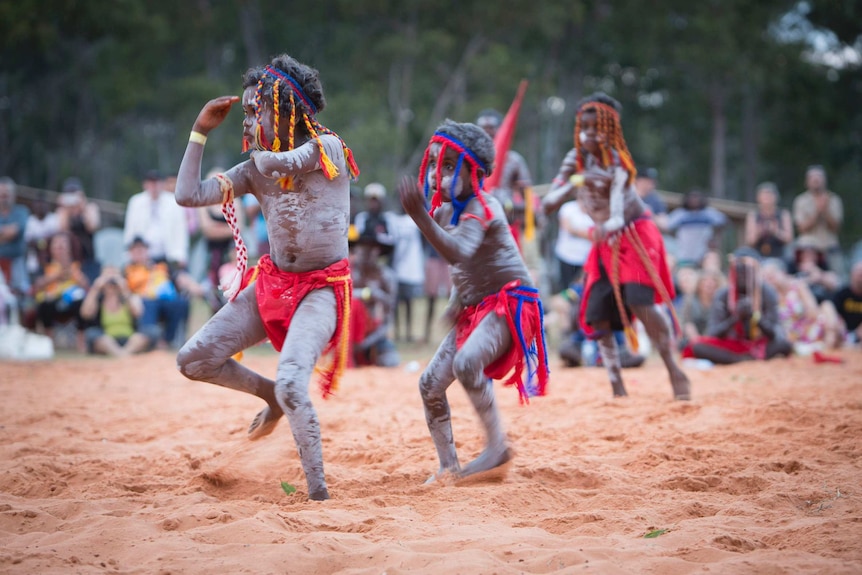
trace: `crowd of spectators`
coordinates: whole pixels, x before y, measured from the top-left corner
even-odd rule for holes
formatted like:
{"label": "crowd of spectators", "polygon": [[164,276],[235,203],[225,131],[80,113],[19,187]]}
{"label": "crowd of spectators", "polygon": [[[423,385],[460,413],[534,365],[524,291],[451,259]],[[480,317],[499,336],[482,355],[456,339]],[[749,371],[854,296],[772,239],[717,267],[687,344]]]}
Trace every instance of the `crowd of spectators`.
{"label": "crowd of spectators", "polygon": [[[210,314],[225,304],[217,285],[234,264],[233,239],[219,207],[188,209],[178,206],[172,194],[174,177],[149,170],[141,179],[142,190],[129,199],[121,232],[122,261],[100,259],[97,238],[105,229],[98,204],[87,197],[85,185],[78,177],[66,178],[54,200],[43,193],[25,203],[18,201],[15,181],[0,177],[0,278],[17,300],[21,321],[27,328],[56,338],[57,330],[66,334],[68,347],[83,352],[121,356],[157,348],[176,349],[185,342],[193,302],[198,298]],[[633,185],[664,234],[677,291],[673,310],[668,309],[668,319],[678,318],[677,346],[683,354],[720,363],[858,344],[862,330],[862,261],[853,262],[839,239],[843,221],[842,199],[828,189],[826,171],[820,166],[810,166],[805,173],[804,189],[783,206],[778,188],[768,181],[756,186],[754,208],[743,219],[737,242],[728,242],[729,216],[710,205],[709,197],[696,188],[684,194],[680,207],[669,210],[657,188],[658,171],[643,167]],[[450,288],[446,264],[433,251],[384,185],[375,181],[352,196],[351,248],[355,283],[354,364],[398,365],[400,345],[428,341]],[[595,365],[596,357],[578,329],[576,311],[585,260],[590,247],[591,220],[573,200],[559,209],[549,259],[534,267],[547,298],[555,298],[562,322],[560,352],[566,365]],[[235,201],[240,224],[253,259],[268,250],[266,224],[253,197]],[[641,365],[644,355],[624,351],[627,366]],[[419,299],[427,315],[416,318]]]}

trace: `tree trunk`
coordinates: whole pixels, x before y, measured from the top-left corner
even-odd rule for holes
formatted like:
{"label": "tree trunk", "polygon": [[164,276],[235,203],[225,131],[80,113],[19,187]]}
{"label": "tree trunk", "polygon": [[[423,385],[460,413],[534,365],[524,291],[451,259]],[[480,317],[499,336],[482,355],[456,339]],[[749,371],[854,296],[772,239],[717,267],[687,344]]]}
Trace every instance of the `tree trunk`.
{"label": "tree trunk", "polygon": [[710,104],[712,120],[711,159],[710,192],[715,197],[724,198],[726,194],[726,139],[727,123],[725,105],[725,96],[724,87],[716,81],[710,90]]}
{"label": "tree trunk", "polygon": [[746,84],[744,88],[743,97],[742,134],[743,165],[744,169],[743,179],[744,189],[743,199],[750,201],[755,201],[755,187],[757,183],[758,163],[759,117],[757,113],[757,101],[756,92],[750,84]]}

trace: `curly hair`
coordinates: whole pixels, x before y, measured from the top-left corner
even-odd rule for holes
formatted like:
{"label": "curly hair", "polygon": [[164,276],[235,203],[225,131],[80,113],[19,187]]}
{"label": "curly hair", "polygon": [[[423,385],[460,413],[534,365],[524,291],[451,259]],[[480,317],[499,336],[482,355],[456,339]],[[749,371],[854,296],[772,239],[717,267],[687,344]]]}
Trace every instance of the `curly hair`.
{"label": "curly hair", "polygon": [[448,135],[464,144],[482,164],[482,168],[486,177],[492,174],[495,160],[495,149],[493,139],[481,128],[477,125],[472,123],[460,123],[447,119],[438,126],[435,132]]}
{"label": "curly hair", "polygon": [[[287,54],[282,54],[272,58],[269,65],[274,68],[284,72],[297,81],[302,90],[316,109],[315,114],[324,110],[326,103],[321,82],[319,76],[319,71],[307,65],[301,63]],[[242,89],[258,85],[263,79],[263,90],[262,95],[272,101],[275,78],[267,74],[265,67],[257,67],[248,69],[243,76]],[[289,90],[284,90],[279,93],[279,106],[288,111],[290,105]]]}

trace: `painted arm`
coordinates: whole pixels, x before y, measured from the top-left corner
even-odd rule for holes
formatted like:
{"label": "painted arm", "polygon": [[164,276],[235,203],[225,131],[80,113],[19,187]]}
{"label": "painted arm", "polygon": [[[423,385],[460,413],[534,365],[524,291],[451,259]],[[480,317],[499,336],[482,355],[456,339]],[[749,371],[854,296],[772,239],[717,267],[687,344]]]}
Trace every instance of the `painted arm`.
{"label": "painted arm", "polygon": [[577,149],[571,149],[564,158],[557,175],[552,181],[550,191],[542,198],[542,209],[546,215],[558,210],[561,205],[567,201],[575,199],[577,187],[570,180],[571,176],[575,174],[576,170]]}
{"label": "painted arm", "polygon": [[483,224],[484,216],[484,210],[475,198],[471,200],[465,210],[464,215],[471,213],[481,219],[462,217],[458,225],[451,233],[443,229],[426,211],[424,194],[413,179],[405,176],[399,188],[399,193],[401,201],[406,213],[413,219],[431,246],[451,265],[466,264],[473,256],[484,238],[486,229]]}
{"label": "painted arm", "polygon": [[610,193],[610,214],[608,219],[602,226],[607,234],[621,229],[625,225],[624,210],[624,191],[628,178],[628,173],[622,168],[618,166],[614,170]]}
{"label": "painted arm", "polygon": [[[192,207],[220,204],[223,200],[223,193],[218,181],[214,178],[201,182],[201,163],[203,154],[204,144],[190,139],[179,168],[175,193],[176,202],[181,206]],[[223,122],[233,104],[239,101],[238,96],[224,96],[208,101],[199,114],[193,126],[193,132],[205,136]],[[234,195],[238,196],[244,193],[237,178],[231,178],[234,184]]]}

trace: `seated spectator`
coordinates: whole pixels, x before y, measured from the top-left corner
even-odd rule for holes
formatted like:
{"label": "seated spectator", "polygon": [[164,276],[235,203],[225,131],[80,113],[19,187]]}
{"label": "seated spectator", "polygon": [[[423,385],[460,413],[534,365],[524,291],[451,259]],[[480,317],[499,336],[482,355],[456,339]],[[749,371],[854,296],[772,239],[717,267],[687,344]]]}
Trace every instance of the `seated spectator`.
{"label": "seated spectator", "polygon": [[49,260],[49,240],[59,231],[59,217],[52,209],[52,205],[43,194],[40,194],[31,206],[32,211],[27,223],[24,234],[27,245],[27,271],[31,279],[43,273],[44,267]]}
{"label": "seated spectator", "polygon": [[137,330],[137,322],[143,314],[144,308],[141,298],[131,292],[126,281],[117,269],[108,265],[96,279],[81,305],[80,312],[82,318],[94,323],[85,330],[85,339],[88,353],[106,355],[114,357],[124,357],[150,350],[158,335],[158,330],[148,335]]}
{"label": "seated spectator", "polygon": [[71,235],[62,231],[51,238],[49,248],[50,258],[44,269],[44,274],[34,279],[33,292],[36,308],[36,319],[43,329],[45,334],[53,337],[55,325],[73,323],[79,334],[78,349],[83,352],[83,335],[84,323],[79,312],[90,282],[82,270],[81,263],[73,257]]}
{"label": "seated spectator", "polygon": [[763,182],[757,188],[756,195],[757,209],[748,213],[745,222],[745,243],[757,251],[764,258],[785,258],[785,248],[793,241],[794,235],[793,224],[790,212],[778,206],[779,196],[778,188],[772,182]]}
{"label": "seated spectator", "polygon": [[828,190],[826,173],[824,167],[815,165],[807,167],[806,176],[806,190],[795,198],[793,204],[793,217],[799,240],[814,246],[826,255],[828,268],[842,277],[845,272],[844,260],[839,240],[839,234],[843,221],[843,203],[840,196]]}
{"label": "seated spectator", "polygon": [[849,281],[847,285],[838,290],[833,299],[834,305],[839,316],[843,320],[847,336],[847,342],[851,344],[859,344],[862,340],[862,261],[858,261],[851,267]]}
{"label": "seated spectator", "polygon": [[0,177],[0,271],[4,276],[7,284],[16,297],[26,294],[30,289],[30,283],[26,267],[26,252],[25,229],[31,212],[26,206],[16,203],[17,195],[17,186],[11,178],[5,177]]}
{"label": "seated spectator", "polygon": [[778,296],[772,287],[762,282],[759,272],[758,253],[750,248],[741,248],[732,256],[727,286],[719,289],[716,293],[710,308],[705,334],[692,342],[683,352],[683,356],[709,360],[716,364],[731,364],[745,361],[770,359],[780,355],[786,356],[792,354],[792,346],[783,331],[778,315]]}
{"label": "seated spectator", "polygon": [[374,365],[385,367],[394,367],[400,363],[400,357],[394,344],[389,338],[389,332],[393,325],[394,312],[397,300],[397,281],[394,271],[380,262],[381,257],[388,246],[379,242],[377,233],[359,234],[353,249],[351,268],[354,298],[351,307],[350,331],[353,365],[358,366]]}
{"label": "seated spectator", "polygon": [[723,213],[708,205],[708,198],[701,190],[694,189],[685,194],[682,205],[669,213],[667,224],[667,231],[673,234],[675,239],[676,251],[675,255],[680,266],[691,265],[700,268],[703,258],[708,251],[717,247],[719,237],[719,233],[728,222],[727,218]]}
{"label": "seated spectator", "polygon": [[776,290],[780,298],[778,312],[781,324],[796,352],[801,353],[813,347],[840,348],[844,339],[844,326],[838,315],[832,302],[828,300],[818,303],[805,281],[786,274],[784,263],[776,258],[764,262],[762,267],[763,279]]}
{"label": "seated spectator", "polygon": [[135,237],[129,247],[129,262],[125,268],[124,275],[132,293],[140,296],[144,307],[144,312],[138,323],[141,330],[150,333],[154,326],[163,326],[157,345],[161,348],[180,348],[185,341],[185,331],[190,312],[190,296],[204,297],[205,291],[188,273],[181,270],[172,270],[165,261],[155,262],[150,258],[147,241],[140,237]]}
{"label": "seated spectator", "polygon": [[694,287],[689,293],[685,292],[675,305],[682,333],[678,345],[680,350],[684,349],[699,337],[706,334],[709,312],[717,290],[724,286],[725,279],[722,273],[714,270],[701,270],[694,279]]}
{"label": "seated spectator", "polygon": [[825,253],[814,245],[809,239],[801,238],[796,242],[795,255],[788,272],[805,282],[819,303],[827,300],[831,300],[840,285],[839,276],[829,268],[828,260]]}
{"label": "seated spectator", "polygon": [[73,251],[81,262],[83,271],[91,282],[99,275],[100,264],[96,261],[93,240],[93,236],[101,228],[101,216],[99,206],[88,199],[85,193],[83,183],[78,178],[70,177],[64,181],[59,199],[59,206],[57,212],[59,230],[69,233],[73,239]]}
{"label": "seated spectator", "polygon": [[384,205],[387,191],[383,184],[375,182],[366,185],[363,192],[365,205],[365,210],[358,212],[354,219],[354,224],[359,235],[363,236],[367,234],[375,235],[379,243],[390,248],[389,255],[396,239],[394,234],[396,225],[394,221],[395,215],[392,211],[384,210]]}

